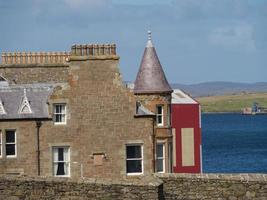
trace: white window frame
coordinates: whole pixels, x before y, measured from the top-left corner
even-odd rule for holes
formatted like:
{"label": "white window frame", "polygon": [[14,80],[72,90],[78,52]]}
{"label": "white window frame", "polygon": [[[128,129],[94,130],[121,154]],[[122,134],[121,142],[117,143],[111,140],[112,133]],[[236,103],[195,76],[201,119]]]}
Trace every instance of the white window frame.
{"label": "white window frame", "polygon": [[[53,120],[55,125],[63,125],[67,124],[67,107],[66,103],[54,103],[53,106]],[[65,108],[65,113],[63,112],[60,113],[56,113],[56,107],[58,106],[64,106]],[[64,118],[65,120],[60,122],[56,122],[56,115],[61,115],[63,116],[64,114]],[[61,109],[62,111],[62,108]]]}
{"label": "white window frame", "polygon": [[[164,126],[164,108],[163,107],[165,106],[161,105],[156,105],[156,120],[157,126]],[[160,115],[162,119],[162,122],[160,123],[158,122],[159,120],[158,121],[159,117]],[[158,112],[158,108],[161,108],[161,112],[163,113],[159,114]]]}
{"label": "white window frame", "polygon": [[[164,142],[157,142],[156,145],[156,149],[157,147],[157,145],[162,145],[162,149],[163,151],[162,153],[163,157],[159,157],[157,154],[157,149],[156,150],[156,172],[159,173],[165,173],[166,169],[166,163],[165,165],[166,159],[165,152],[166,146]],[[157,166],[157,162],[158,160],[162,160],[163,165],[162,168],[163,170],[162,171],[158,171]]]}
{"label": "white window frame", "polygon": [[[70,157],[70,146],[53,146],[52,149],[52,173],[54,177],[68,177],[72,176],[70,175],[71,169],[70,171],[71,166]],[[63,160],[65,161],[58,161],[58,160],[56,161],[54,157],[54,150],[58,149],[57,150],[60,148],[67,149],[68,151],[67,159],[68,159],[67,161]],[[66,175],[56,175],[54,172],[54,167],[55,167],[57,163],[67,163],[68,165],[68,170]]]}
{"label": "white window frame", "polygon": [[[5,130],[5,145],[4,143],[5,147],[5,154],[6,158],[16,158],[17,156],[17,137],[16,130],[12,129],[9,129]],[[8,131],[14,131],[15,139],[14,143],[7,143],[6,140],[7,136],[6,138],[7,132]],[[6,145],[9,144],[14,144],[15,146],[15,155],[7,155],[6,152]]]}
{"label": "white window frame", "polygon": [[[143,155],[143,144],[137,143],[129,143],[131,144],[126,144],[126,152],[125,150],[126,154],[126,175],[132,176],[136,175],[140,175],[144,174],[144,170]],[[141,158],[127,158],[127,147],[129,146],[139,146],[141,149]],[[129,160],[137,160],[135,161],[141,160],[141,172],[127,172],[127,161],[131,161]]]}

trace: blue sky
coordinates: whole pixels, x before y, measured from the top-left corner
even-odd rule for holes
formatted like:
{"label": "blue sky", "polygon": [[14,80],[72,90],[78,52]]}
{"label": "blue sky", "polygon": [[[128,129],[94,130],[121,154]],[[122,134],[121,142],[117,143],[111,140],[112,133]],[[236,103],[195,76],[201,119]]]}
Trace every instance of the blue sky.
{"label": "blue sky", "polygon": [[169,82],[184,83],[195,83],[209,81],[258,82],[267,81],[267,0],[22,0],[0,0],[0,51],[69,51],[71,45],[77,43],[105,43],[116,42],[120,58],[120,68],[124,80],[133,81],[136,75],[147,39],[147,30],[151,29],[153,41]]}

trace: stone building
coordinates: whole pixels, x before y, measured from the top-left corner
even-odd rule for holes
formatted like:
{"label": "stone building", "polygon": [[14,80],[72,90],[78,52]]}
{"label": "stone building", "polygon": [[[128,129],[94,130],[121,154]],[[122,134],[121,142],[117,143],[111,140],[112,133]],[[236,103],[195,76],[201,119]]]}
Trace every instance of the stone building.
{"label": "stone building", "polygon": [[153,45],[150,36],[147,44],[136,80],[133,92],[123,85],[118,66],[119,57],[116,53],[116,48],[115,44],[95,45],[73,45],[70,52],[2,53],[2,62],[0,69],[0,174],[24,174],[34,176],[52,176],[77,178],[82,177],[93,177],[118,178],[148,175],[157,172],[172,172],[172,139],[170,119],[171,89],[167,81]]}

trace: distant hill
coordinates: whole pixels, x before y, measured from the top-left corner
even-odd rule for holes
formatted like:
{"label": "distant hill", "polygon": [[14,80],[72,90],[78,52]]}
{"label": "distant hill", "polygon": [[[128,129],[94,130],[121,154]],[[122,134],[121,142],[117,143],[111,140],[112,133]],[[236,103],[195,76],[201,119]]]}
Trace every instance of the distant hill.
{"label": "distant hill", "polygon": [[225,82],[205,82],[203,83],[186,85],[184,84],[180,84],[176,83],[171,85],[173,89],[181,89],[188,93],[192,96],[194,97],[209,96],[216,96],[228,94],[228,95],[232,94],[243,93],[250,93],[267,92],[267,82],[249,83],[245,83]]}

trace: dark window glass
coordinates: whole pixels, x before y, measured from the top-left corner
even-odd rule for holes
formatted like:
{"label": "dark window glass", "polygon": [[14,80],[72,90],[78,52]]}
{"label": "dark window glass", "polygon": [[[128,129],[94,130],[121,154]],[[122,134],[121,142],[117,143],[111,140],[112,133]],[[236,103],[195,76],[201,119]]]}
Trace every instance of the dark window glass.
{"label": "dark window glass", "polygon": [[157,158],[158,157],[163,157],[163,144],[157,144],[156,149]]}
{"label": "dark window glass", "polygon": [[140,160],[127,160],[127,173],[142,173],[142,161]]}
{"label": "dark window glass", "polygon": [[64,149],[62,148],[58,148],[58,161],[64,161]]}
{"label": "dark window glass", "polygon": [[127,146],[127,158],[141,158],[141,146]]}
{"label": "dark window glass", "polygon": [[61,113],[61,106],[60,105],[56,105],[55,107],[56,109],[56,113]]}
{"label": "dark window glass", "polygon": [[162,122],[162,116],[158,115],[160,116],[157,116],[158,122],[160,125]]}
{"label": "dark window glass", "polygon": [[162,106],[157,106],[157,114],[162,114]]}
{"label": "dark window glass", "polygon": [[56,122],[62,122],[62,115],[60,114],[56,114],[55,117]]}
{"label": "dark window glass", "polygon": [[15,131],[6,131],[6,143],[15,143]]}
{"label": "dark window glass", "polygon": [[66,175],[64,168],[64,163],[59,163],[57,164],[58,166],[56,175]]}
{"label": "dark window glass", "polygon": [[7,156],[14,155],[15,155],[15,144],[6,144],[6,154]]}
{"label": "dark window glass", "polygon": [[157,161],[156,159],[156,164],[157,172],[163,172],[163,159],[158,159]]}

